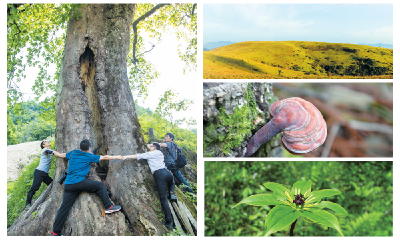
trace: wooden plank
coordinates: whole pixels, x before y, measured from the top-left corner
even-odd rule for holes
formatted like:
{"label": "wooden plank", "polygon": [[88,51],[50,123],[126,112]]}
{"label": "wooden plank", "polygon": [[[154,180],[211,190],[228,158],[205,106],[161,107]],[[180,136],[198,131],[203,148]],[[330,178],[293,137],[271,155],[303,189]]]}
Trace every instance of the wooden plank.
{"label": "wooden plank", "polygon": [[189,220],[196,230],[197,232],[197,222],[192,215],[187,207],[188,206],[185,206],[184,204],[182,205],[184,209]]}
{"label": "wooden plank", "polygon": [[173,205],[178,205],[176,206],[179,210],[179,213],[181,217],[181,219],[187,231],[193,236],[195,236],[195,235],[191,226],[188,218],[186,214],[186,212],[183,206],[184,204],[182,202],[178,201],[176,202],[179,204],[173,203]]}
{"label": "wooden plank", "polygon": [[182,228],[182,227],[179,222],[177,215],[176,216],[175,211],[171,204],[169,200],[168,199],[169,209],[170,207],[171,214],[173,218],[174,223],[176,227],[176,228],[180,234],[181,236],[185,236],[185,234]]}
{"label": "wooden plank", "polygon": [[[181,215],[180,210],[176,203],[177,202],[172,202],[173,209],[174,209],[177,216],[178,216],[182,223],[184,223],[183,219],[182,218],[182,213]],[[184,225],[185,229],[186,229],[186,228]]]}

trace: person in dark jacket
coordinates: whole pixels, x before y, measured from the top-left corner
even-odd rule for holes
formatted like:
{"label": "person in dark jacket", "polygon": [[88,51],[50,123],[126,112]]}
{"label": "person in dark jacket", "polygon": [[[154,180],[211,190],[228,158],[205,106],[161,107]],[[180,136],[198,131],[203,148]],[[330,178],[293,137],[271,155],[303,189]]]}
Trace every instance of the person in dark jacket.
{"label": "person in dark jacket", "polygon": [[[167,153],[165,157],[168,159],[171,158],[169,161],[171,161],[175,162],[176,158],[177,160],[176,151],[176,147],[179,147],[173,142],[174,138],[174,135],[171,133],[167,133],[165,136],[165,142],[167,143],[160,143],[160,146],[163,147],[168,148],[173,155],[168,154]],[[167,167],[173,174],[178,181],[179,181],[177,185],[179,185],[182,183],[187,186],[188,191],[192,193],[193,193],[193,191],[190,185],[183,177],[179,169],[169,168],[168,164]]]}

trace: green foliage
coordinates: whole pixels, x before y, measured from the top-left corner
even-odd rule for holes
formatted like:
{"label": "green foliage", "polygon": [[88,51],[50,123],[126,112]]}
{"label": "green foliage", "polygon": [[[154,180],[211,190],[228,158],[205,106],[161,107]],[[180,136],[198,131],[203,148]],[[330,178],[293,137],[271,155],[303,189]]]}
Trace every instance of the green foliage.
{"label": "green foliage", "polygon": [[31,213],[33,214],[32,215],[31,219],[34,219],[36,216],[38,212],[39,211],[35,211]]}
{"label": "green foliage", "polygon": [[311,181],[297,181],[290,190],[281,184],[270,182],[262,184],[268,189],[274,193],[260,194],[252,195],[244,199],[234,207],[242,203],[257,206],[262,206],[277,205],[267,215],[264,235],[267,236],[284,229],[301,217],[326,226],[334,228],[343,236],[339,223],[336,217],[323,209],[329,209],[339,214],[348,215],[348,213],[338,204],[327,201],[320,202],[322,198],[341,194],[340,191],[327,189],[311,192]]}
{"label": "green foliage", "polygon": [[[80,18],[76,10],[80,8],[81,4],[7,4],[7,106],[7,144],[13,144],[42,139],[52,134],[50,132],[45,134],[47,127],[54,130],[55,121],[54,108],[55,100],[54,95],[46,99],[40,103],[41,108],[47,110],[45,114],[41,114],[39,119],[29,123],[22,121],[15,122],[15,116],[19,117],[26,114],[25,104],[21,102],[21,93],[18,86],[25,77],[24,71],[27,66],[39,68],[39,73],[35,81],[33,88],[37,97],[48,91],[54,92],[60,71],[62,55],[64,49],[67,25],[68,20],[72,17]],[[151,64],[144,59],[144,52],[143,35],[148,35],[160,41],[163,33],[172,29],[176,35],[177,39],[187,43],[186,51],[177,50],[181,58],[185,62],[187,69],[196,69],[197,39],[197,4],[169,4],[139,23],[137,27],[139,35],[135,54],[139,62],[133,68],[132,57],[132,50],[127,57],[129,64],[131,88],[139,92],[139,96],[147,94],[149,83],[159,75]],[[167,105],[160,108],[161,117],[168,116],[172,117],[170,109],[164,111],[163,108],[171,107],[177,110],[183,110],[192,102],[174,103],[166,101]],[[135,14],[136,19],[143,15],[155,6],[154,4],[138,4]],[[174,128],[184,121],[193,126],[196,120],[191,119],[177,121],[171,121]],[[54,77],[50,75],[47,71],[51,63],[55,65]],[[193,137],[190,131],[179,134],[181,139],[185,137]],[[195,148],[192,143],[186,145],[190,148]],[[131,51],[133,47],[131,43]]]}
{"label": "green foliage", "polygon": [[[174,112],[186,111],[189,107],[189,106],[194,104],[194,101],[190,99],[186,99],[180,100],[177,99],[179,93],[175,93],[173,89],[169,89],[167,90],[166,90],[161,98],[159,98],[159,102],[157,107],[154,113],[156,117],[161,118],[168,118],[171,124],[171,128],[174,129],[173,128],[181,123],[186,121],[186,118],[177,121],[176,119],[174,122],[173,113]],[[196,120],[192,119],[190,120],[192,125],[196,124]]]}
{"label": "green foliage", "polygon": [[[266,186],[259,183],[272,182],[280,182],[288,190],[291,183],[308,179],[312,182],[312,191],[317,193],[324,188],[342,192],[340,195],[333,195],[326,200],[319,202],[329,212],[341,212],[343,207],[348,212],[348,216],[335,213],[344,236],[393,236],[393,165],[391,161],[384,162],[380,161],[376,162],[320,161],[297,161],[283,162],[279,161],[269,162],[254,161],[224,162],[210,162],[205,162],[205,236],[262,236],[265,229],[265,221],[274,204],[249,206],[243,205],[232,208],[243,199],[256,194],[275,194],[275,190],[271,193]],[[294,230],[294,236],[335,236],[340,235],[335,228],[313,223],[300,217]],[[273,234],[275,236],[289,236],[289,226]],[[341,208],[334,204],[325,202],[337,203]]]}
{"label": "green foliage", "polygon": [[14,103],[18,101],[20,94],[17,84],[27,76],[24,73],[26,66],[35,67],[39,69],[39,73],[35,81],[34,90],[38,97],[49,89],[54,91],[55,86],[55,82],[58,78],[58,73],[53,77],[48,74],[47,69],[50,64],[55,64],[58,72],[62,57],[66,27],[66,23],[72,15],[71,12],[77,9],[80,6],[76,4],[7,4],[7,75],[8,99],[10,103]]}
{"label": "green foliage", "polygon": [[155,210],[156,215],[160,222],[164,220],[165,216],[162,209],[160,201],[157,201],[155,205],[158,207]]}
{"label": "green foliage", "polygon": [[[49,91],[55,92],[56,83],[59,77],[61,64],[65,43],[67,24],[71,17],[79,19],[80,15],[76,11],[83,5],[79,4],[7,4],[7,101],[10,108],[21,99],[22,94],[18,86],[26,77],[25,70],[27,66],[39,68],[33,89],[37,97]],[[130,86],[138,96],[147,96],[149,85],[159,74],[151,63],[146,60],[144,54],[152,50],[145,49],[143,36],[148,36],[159,42],[162,38],[163,33],[173,31],[180,44],[177,53],[186,64],[185,69],[190,71],[196,69],[197,39],[197,4],[168,4],[140,22],[137,26],[138,32],[135,55],[137,62],[133,62],[133,49],[134,31],[132,31],[130,53],[127,57]],[[138,4],[134,14],[136,20],[153,8],[156,4]],[[48,71],[50,66],[55,70],[52,76]]]}
{"label": "green foliage", "polygon": [[391,236],[392,234],[392,230],[390,229],[375,229],[377,230],[371,232],[370,230],[375,228],[376,225],[380,223],[381,219],[385,217],[384,213],[378,212],[374,212],[370,213],[366,212],[357,218],[352,218],[352,219],[348,225],[344,227],[352,236]]}
{"label": "green foliage", "polygon": [[[40,161],[40,156],[36,157],[29,165],[24,167],[19,176],[17,181],[15,181],[12,188],[7,191],[7,227],[11,226],[13,222],[17,219],[24,210],[26,201],[27,194],[33,182],[33,174],[35,170],[38,166]],[[46,188],[48,186],[43,183],[39,189],[35,194],[32,200],[32,202],[36,200]],[[54,156],[49,171],[49,176],[54,176],[55,172],[55,158]],[[51,142],[52,146],[54,146],[54,142]]]}
{"label": "green foliage", "polygon": [[189,184],[193,191],[193,193],[191,193],[187,191],[184,194],[186,197],[188,199],[196,205],[197,205],[197,183],[189,183]]}
{"label": "green foliage", "polygon": [[[25,104],[21,102],[21,93],[18,85],[27,77],[24,72],[27,66],[34,67],[39,69],[39,73],[32,88],[37,97],[49,91],[54,91],[56,83],[58,79],[64,44],[66,27],[66,23],[71,16],[76,17],[78,16],[71,14],[80,6],[76,4],[7,4],[7,117],[7,144],[16,144],[27,141],[40,140],[50,135],[50,129],[55,129],[54,112],[54,97],[49,97],[40,104],[41,108],[39,112],[47,109],[46,113],[38,115],[32,114],[24,108]],[[20,117],[27,113],[31,117],[40,117],[29,124],[23,120],[15,122],[15,116]],[[55,68],[55,73],[52,77],[47,71],[51,63]]]}
{"label": "green foliage", "polygon": [[26,102],[21,102],[14,104],[14,108],[7,109],[7,145],[13,145],[25,142],[35,141],[42,140],[54,134],[55,130],[55,118],[54,107],[52,107],[52,103],[46,102],[46,100],[40,103],[31,100]]}
{"label": "green foliage", "polygon": [[[133,54],[134,32],[132,31],[130,50],[128,56],[128,64],[130,85],[136,96],[146,98],[149,90],[148,87],[160,74],[155,68],[152,63],[145,59],[145,53],[151,51],[162,39],[162,35],[166,32],[173,32],[176,38],[179,43],[177,51],[180,58],[185,64],[183,71],[192,71],[196,69],[197,65],[196,57],[197,53],[197,4],[168,4],[160,9],[137,25],[137,32],[138,32],[135,56],[138,62],[134,63]],[[147,4],[138,4],[135,14],[135,21],[139,18],[155,7],[158,4],[145,3]],[[151,49],[146,49],[144,41],[144,36],[150,37],[151,45]]]}
{"label": "green foliage", "polygon": [[[223,136],[224,135],[219,135],[218,140],[223,143],[223,147],[222,152],[225,153],[229,153],[230,148],[239,146],[244,139],[247,135],[251,134],[251,130],[253,126],[252,121],[252,113],[249,107],[245,105],[240,108],[236,107],[232,115],[226,114],[225,110],[221,108],[220,110],[221,112],[221,125],[225,126],[229,126],[231,129],[227,135]],[[248,119],[248,121],[243,121],[244,119]]]}
{"label": "green foliage", "polygon": [[144,133],[145,141],[149,143],[149,135],[147,130],[153,127],[156,141],[164,141],[165,134],[169,132],[173,133],[175,138],[174,140],[178,145],[178,146],[190,151],[197,152],[197,132],[191,128],[186,129],[178,127],[176,124],[172,125],[169,121],[159,115],[154,113],[148,109],[144,109],[137,105],[136,106],[139,122]]}

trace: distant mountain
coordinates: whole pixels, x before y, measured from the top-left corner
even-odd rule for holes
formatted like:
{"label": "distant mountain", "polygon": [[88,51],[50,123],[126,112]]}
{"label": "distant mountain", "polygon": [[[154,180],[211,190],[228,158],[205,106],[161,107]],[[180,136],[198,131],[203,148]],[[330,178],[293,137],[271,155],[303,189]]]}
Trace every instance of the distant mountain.
{"label": "distant mountain", "polygon": [[[233,44],[235,42],[225,41],[221,41],[217,42],[213,42],[207,43],[203,45],[203,51],[207,51],[220,47]],[[205,47],[208,50],[204,50]]]}
{"label": "distant mountain", "polygon": [[209,49],[208,49],[204,47],[203,46],[203,51],[209,51]]}
{"label": "distant mountain", "polygon": [[369,44],[359,43],[359,45],[366,45],[368,46],[379,47],[393,49],[393,45],[380,43],[374,44]]}

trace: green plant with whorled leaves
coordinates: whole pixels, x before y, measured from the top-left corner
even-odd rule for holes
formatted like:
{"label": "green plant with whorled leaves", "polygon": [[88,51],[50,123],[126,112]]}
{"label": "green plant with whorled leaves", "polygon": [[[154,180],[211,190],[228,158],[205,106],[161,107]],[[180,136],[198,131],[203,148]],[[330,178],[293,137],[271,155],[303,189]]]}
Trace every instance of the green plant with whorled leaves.
{"label": "green plant with whorled leaves", "polygon": [[246,204],[256,206],[276,205],[269,212],[266,218],[265,229],[263,235],[268,236],[285,228],[292,224],[291,232],[293,232],[295,225],[294,225],[298,218],[301,217],[306,220],[333,228],[335,229],[343,236],[337,217],[325,209],[329,209],[337,214],[348,215],[347,211],[344,208],[337,204],[329,201],[321,201],[322,198],[341,194],[341,192],[333,189],[326,189],[315,191],[311,191],[311,181],[299,181],[294,183],[292,189],[290,190],[281,184],[270,182],[263,184],[266,188],[272,191],[273,193],[258,194],[247,197],[234,206],[235,207],[241,204]]}

